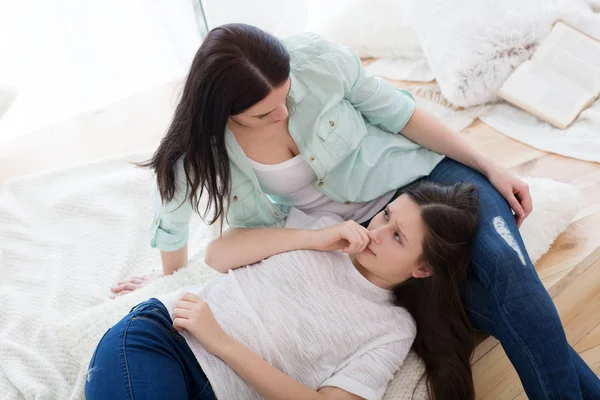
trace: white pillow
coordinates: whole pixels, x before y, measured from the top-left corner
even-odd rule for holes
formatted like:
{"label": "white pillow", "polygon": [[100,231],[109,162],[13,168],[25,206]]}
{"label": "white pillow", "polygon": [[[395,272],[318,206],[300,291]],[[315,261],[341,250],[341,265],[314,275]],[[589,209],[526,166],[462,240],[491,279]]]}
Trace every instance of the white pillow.
{"label": "white pillow", "polygon": [[467,0],[458,2],[445,0],[414,0],[411,19],[419,37],[430,66],[446,98],[455,105],[465,107],[477,105],[497,100],[495,93],[516,67],[532,55],[541,39],[547,34],[555,20],[562,19],[568,24],[600,38],[600,23],[585,0]]}
{"label": "white pillow", "polygon": [[419,59],[425,57],[418,38],[408,19],[410,0],[310,0],[307,21],[306,30],[315,32],[328,40],[336,42],[349,47],[361,57],[390,58],[402,58]]}
{"label": "white pillow", "polygon": [[[190,263],[190,267],[180,269],[173,275],[161,278],[149,285],[126,296],[104,302],[59,324],[56,329],[58,337],[82,368],[86,368],[98,342],[106,330],[120,320],[135,305],[151,297],[203,282],[217,275],[214,271],[203,265],[201,252]],[[548,179],[534,178],[527,178],[534,202],[534,210],[521,227],[522,235],[532,261],[536,261],[548,250],[555,239],[569,224],[578,212],[580,193],[573,186]],[[387,390],[384,400],[410,399],[417,381],[423,370],[423,364],[414,352],[410,352],[401,369],[396,373]],[[414,400],[427,398],[423,380],[415,394]]]}

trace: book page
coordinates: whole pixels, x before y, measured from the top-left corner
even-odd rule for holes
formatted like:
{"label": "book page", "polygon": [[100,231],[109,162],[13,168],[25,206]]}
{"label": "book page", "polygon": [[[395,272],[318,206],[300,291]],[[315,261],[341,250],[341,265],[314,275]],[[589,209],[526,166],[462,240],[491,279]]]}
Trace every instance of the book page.
{"label": "book page", "polygon": [[499,95],[508,101],[557,126],[564,128],[572,122],[583,108],[587,106],[595,96],[588,91],[566,78],[561,74],[543,65],[527,61],[517,68],[499,91]]}
{"label": "book page", "polygon": [[582,87],[596,94],[600,93],[600,43],[568,26],[561,22],[557,22],[547,38],[543,40],[540,46],[532,58],[533,62],[544,65],[549,68],[567,77]]}

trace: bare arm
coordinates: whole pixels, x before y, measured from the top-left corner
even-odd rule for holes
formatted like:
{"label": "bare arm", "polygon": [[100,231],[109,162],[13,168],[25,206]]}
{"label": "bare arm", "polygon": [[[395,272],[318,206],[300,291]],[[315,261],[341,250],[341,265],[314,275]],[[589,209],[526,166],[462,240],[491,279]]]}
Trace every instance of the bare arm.
{"label": "bare arm", "polygon": [[208,245],[205,255],[205,263],[213,269],[224,273],[231,269],[257,262],[273,255],[293,250],[310,249],[310,231],[290,228],[229,228],[222,236],[214,240]]}
{"label": "bare arm", "polygon": [[494,162],[480,153],[459,134],[453,131],[444,124],[438,119],[420,108],[416,108],[410,120],[401,132],[402,135],[424,147],[447,156],[455,160],[476,170],[485,176]]}
{"label": "bare arm", "polygon": [[164,275],[170,275],[178,269],[187,265],[188,257],[188,248],[187,243],[184,247],[178,250],[170,252],[162,251],[160,252]]}
{"label": "bare arm", "polygon": [[205,263],[217,271],[225,273],[229,270],[257,262],[273,255],[289,251],[304,249],[326,251],[342,250],[348,253],[355,253],[363,250],[369,244],[369,238],[366,229],[353,221],[347,221],[330,227],[316,230],[309,230],[286,228],[230,228],[220,237],[214,240],[208,245],[205,255]]}
{"label": "bare arm", "polygon": [[243,379],[266,399],[297,400],[324,399],[351,400],[357,400],[362,398],[341,389],[333,387],[329,387],[323,388],[317,392],[305,386],[272,366],[252,351],[237,341],[230,339],[229,344],[223,347],[216,355],[226,363]]}

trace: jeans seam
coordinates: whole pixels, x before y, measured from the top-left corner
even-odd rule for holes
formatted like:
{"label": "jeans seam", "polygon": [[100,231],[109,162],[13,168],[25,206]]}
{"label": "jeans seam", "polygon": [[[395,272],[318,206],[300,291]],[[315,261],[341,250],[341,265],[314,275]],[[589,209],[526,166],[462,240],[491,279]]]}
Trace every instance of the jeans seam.
{"label": "jeans seam", "polygon": [[476,311],[472,308],[471,307],[467,307],[468,311],[471,313],[475,314],[484,319],[488,321],[493,324],[493,320],[492,320],[483,314],[480,313]]}
{"label": "jeans seam", "polygon": [[130,400],[133,400],[133,392],[131,382],[130,374],[128,366],[126,350],[125,342],[126,340],[128,330],[132,322],[135,317],[132,317],[128,322],[126,327],[125,328],[123,336],[122,346],[123,352],[123,357],[124,361],[128,387],[129,389],[129,394]]}
{"label": "jeans seam", "polygon": [[[510,324],[508,320],[505,316],[505,313],[502,305],[498,305],[500,317],[509,331],[514,337],[521,348],[527,356],[532,364],[539,383],[542,390],[545,398],[549,400],[548,393],[544,383],[540,375],[539,370],[534,358],[526,345],[518,334],[513,328]],[[487,281],[490,282],[489,277],[483,268],[476,261],[472,260],[472,264],[477,265],[479,271],[483,273],[488,278]],[[493,292],[497,300],[499,298],[498,294],[495,288],[492,287]]]}
{"label": "jeans seam", "polygon": [[205,384],[199,392],[197,396],[195,396],[195,400],[196,399],[200,396],[204,396],[205,394],[204,392],[210,387],[210,383],[207,378],[207,380]]}

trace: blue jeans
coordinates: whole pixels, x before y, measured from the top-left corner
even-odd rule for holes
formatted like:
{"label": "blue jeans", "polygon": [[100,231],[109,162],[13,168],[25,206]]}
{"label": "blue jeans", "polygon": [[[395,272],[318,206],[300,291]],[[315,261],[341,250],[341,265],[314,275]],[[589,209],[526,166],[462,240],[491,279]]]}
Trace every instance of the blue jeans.
{"label": "blue jeans", "polygon": [[107,331],[101,340],[91,360],[88,371],[85,389],[86,400],[126,399],[131,400],[177,400],[190,399],[201,400],[216,399],[212,387],[184,338],[173,328],[171,319],[164,305],[156,299],[150,299],[134,307],[128,315]]}
{"label": "blue jeans", "polygon": [[528,255],[508,204],[483,175],[447,157],[430,173],[429,180],[441,183],[467,182],[479,188],[481,210],[479,226],[473,245],[471,277],[466,285],[463,298],[468,314],[475,327],[496,337],[501,343],[505,351],[518,373],[529,399],[600,399],[600,380],[568,343],[559,316],[551,298],[543,286]]}

